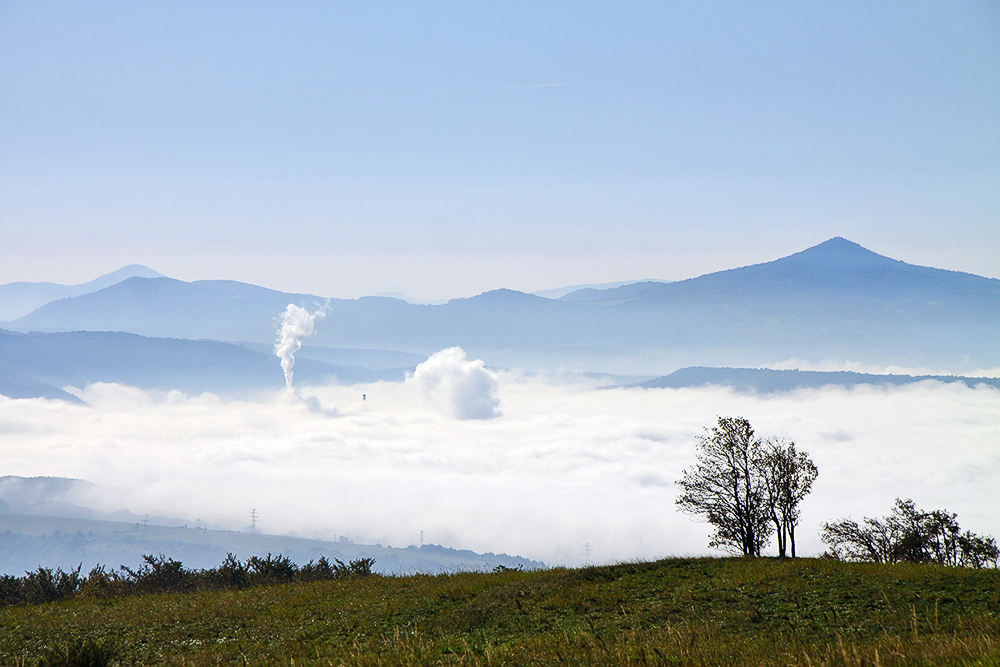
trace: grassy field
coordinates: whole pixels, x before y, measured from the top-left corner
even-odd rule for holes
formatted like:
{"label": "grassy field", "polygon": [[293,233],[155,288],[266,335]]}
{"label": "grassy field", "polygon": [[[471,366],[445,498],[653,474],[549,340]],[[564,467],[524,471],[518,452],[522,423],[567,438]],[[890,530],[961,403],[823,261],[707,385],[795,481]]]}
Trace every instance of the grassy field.
{"label": "grassy field", "polygon": [[793,665],[1000,665],[1000,571],[956,569],[924,565],[885,566],[813,560],[673,559],[581,569],[391,577],[289,584],[238,590],[86,600],[0,609],[0,663],[30,665],[47,650],[81,639],[115,642],[121,664],[223,665]]}

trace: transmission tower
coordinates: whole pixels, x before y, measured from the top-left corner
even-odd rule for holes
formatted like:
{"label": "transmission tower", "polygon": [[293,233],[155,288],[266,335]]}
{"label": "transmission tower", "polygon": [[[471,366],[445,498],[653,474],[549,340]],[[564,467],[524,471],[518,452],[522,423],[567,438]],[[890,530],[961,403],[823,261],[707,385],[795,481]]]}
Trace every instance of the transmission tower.
{"label": "transmission tower", "polygon": [[257,509],[253,508],[251,511],[251,533],[257,533],[257,520],[258,516]]}
{"label": "transmission tower", "polygon": [[582,548],[584,555],[585,563],[589,563],[591,558],[591,554],[592,548],[591,544],[589,542],[585,542]]}

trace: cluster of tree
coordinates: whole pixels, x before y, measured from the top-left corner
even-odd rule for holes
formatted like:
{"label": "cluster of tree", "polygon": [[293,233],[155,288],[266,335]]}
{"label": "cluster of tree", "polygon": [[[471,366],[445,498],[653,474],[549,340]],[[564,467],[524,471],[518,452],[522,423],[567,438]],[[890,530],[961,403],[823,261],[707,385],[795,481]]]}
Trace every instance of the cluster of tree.
{"label": "cluster of tree", "polygon": [[258,585],[321,580],[363,578],[371,575],[375,559],[363,558],[344,563],[338,559],[331,561],[324,557],[300,567],[285,556],[252,557],[242,562],[230,553],[223,563],[216,568],[195,570],[184,568],[181,562],[162,556],[145,555],[141,566],[135,569],[123,566],[117,571],[99,565],[83,576],[80,567],[67,572],[40,567],[22,577],[7,575],[0,576],[0,606],[44,603],[81,596],[98,597],[118,597],[137,594],[242,588]]}
{"label": "cluster of tree", "polygon": [[[795,531],[800,515],[799,504],[810,491],[819,471],[806,453],[797,451],[794,443],[772,438],[763,440],[756,436],[750,423],[743,417],[719,417],[717,425],[698,437],[697,465],[685,471],[677,482],[684,492],[675,501],[682,511],[702,518],[715,529],[708,546],[748,556],[759,556],[773,535],[777,536],[779,557],[796,556]],[[1000,551],[994,538],[961,530],[956,514],[943,510],[926,511],[917,509],[913,501],[897,499],[893,512],[884,519],[865,518],[860,524],[850,519],[824,524],[819,537],[831,550],[824,555],[831,558],[884,563],[909,562],[980,568],[1000,565]]]}
{"label": "cluster of tree", "polygon": [[822,541],[831,548],[826,556],[844,560],[871,561],[881,563],[910,562],[981,568],[991,565],[996,568],[1000,559],[1000,551],[994,538],[987,536],[982,537],[967,530],[963,532],[957,520],[957,515],[946,510],[923,511],[917,508],[912,500],[897,499],[893,511],[883,519],[865,517],[860,524],[848,518],[823,525],[820,536]]}
{"label": "cluster of tree", "polygon": [[763,440],[756,436],[748,420],[741,417],[719,417],[717,425],[699,437],[696,467],[683,471],[683,478],[677,481],[683,492],[676,502],[683,512],[704,518],[715,530],[710,546],[749,556],[758,556],[769,543],[772,535],[777,535],[779,556],[796,556],[795,531],[800,516],[799,503],[810,491],[819,471],[807,454],[797,450],[794,443],[774,438]]}

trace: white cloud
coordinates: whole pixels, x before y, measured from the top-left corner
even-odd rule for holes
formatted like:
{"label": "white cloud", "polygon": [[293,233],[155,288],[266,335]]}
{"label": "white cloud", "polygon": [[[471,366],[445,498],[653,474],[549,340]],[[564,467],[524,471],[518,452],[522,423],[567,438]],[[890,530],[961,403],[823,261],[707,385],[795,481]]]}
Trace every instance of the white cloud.
{"label": "white cloud", "polygon": [[284,390],[257,401],[224,400],[212,395],[152,394],[119,385],[93,384],[81,392],[90,407],[40,399],[0,401],[0,452],[5,474],[69,476],[87,479],[111,489],[90,503],[99,508],[199,518],[239,528],[247,524],[251,506],[258,509],[264,531],[332,536],[340,535],[403,546],[416,542],[422,529],[428,541],[483,551],[516,553],[554,563],[580,563],[583,542],[590,542],[597,561],[707,552],[707,528],[674,510],[675,480],[693,462],[695,436],[719,415],[746,415],[760,433],[790,438],[811,454],[821,470],[813,494],[806,500],[799,535],[801,553],[820,553],[817,531],[822,520],[886,514],[896,496],[911,496],[921,508],[950,508],[967,528],[1000,536],[1000,506],[995,502],[1000,470],[1000,391],[931,382],[903,387],[805,390],[770,396],[740,395],[725,389],[597,389],[594,385],[499,374],[497,393],[505,413],[494,419],[457,420],[427,400],[420,381],[300,388],[304,399],[292,401]]}
{"label": "white cloud", "polygon": [[499,383],[495,375],[486,369],[482,360],[469,361],[461,347],[451,347],[438,352],[416,367],[415,372],[406,380],[418,386],[427,400],[458,419],[487,419],[501,416],[497,394]]}

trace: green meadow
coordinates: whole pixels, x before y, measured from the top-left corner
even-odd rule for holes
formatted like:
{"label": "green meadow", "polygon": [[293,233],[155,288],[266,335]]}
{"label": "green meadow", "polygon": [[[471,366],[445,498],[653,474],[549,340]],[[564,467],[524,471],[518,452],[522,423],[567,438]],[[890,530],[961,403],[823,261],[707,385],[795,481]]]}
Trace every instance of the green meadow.
{"label": "green meadow", "polygon": [[383,576],[262,586],[243,589],[103,598],[81,596],[64,602],[0,608],[0,662],[10,665],[56,664],[81,646],[113,649],[113,664],[226,665],[760,665],[1000,665],[1000,571],[909,564],[883,565],[808,559],[673,558],[655,562],[533,571],[465,572],[441,575]]}

